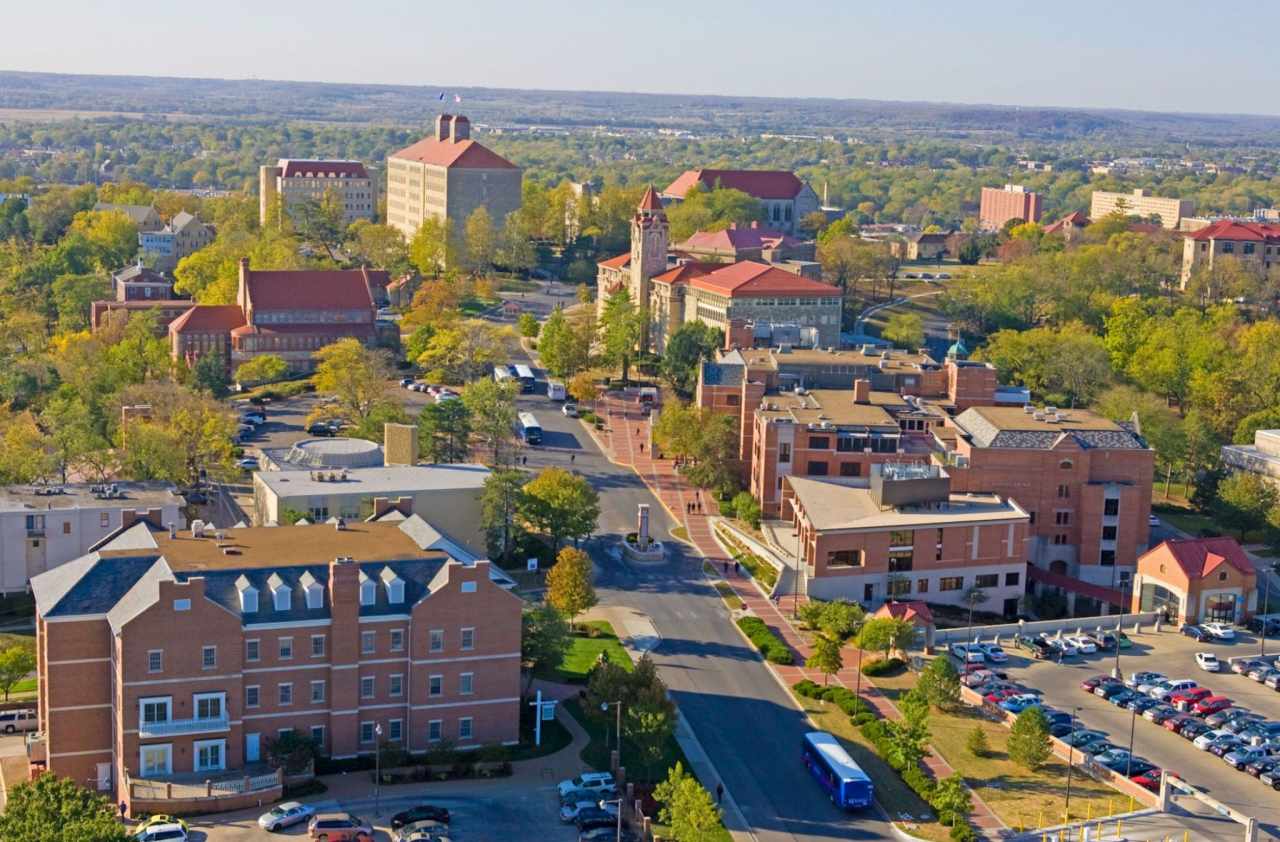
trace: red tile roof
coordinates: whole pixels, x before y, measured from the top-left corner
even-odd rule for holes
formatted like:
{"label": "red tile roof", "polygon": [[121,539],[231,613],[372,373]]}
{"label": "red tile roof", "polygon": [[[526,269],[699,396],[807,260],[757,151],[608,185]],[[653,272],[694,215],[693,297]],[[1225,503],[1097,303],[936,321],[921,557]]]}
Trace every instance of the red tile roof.
{"label": "red tile roof", "polygon": [[754,261],[739,261],[691,281],[691,286],[731,297],[750,297],[773,294],[816,297],[839,295],[838,289],[832,285],[802,277],[791,272]]}
{"label": "red tile roof", "polygon": [[683,243],[677,244],[677,249],[692,251],[716,250],[721,251],[735,251],[743,249],[790,247],[798,245],[799,241],[779,231],[759,227],[755,224],[749,226],[731,226],[727,229],[711,232],[698,231]]}
{"label": "red tile roof", "polygon": [[1083,227],[1090,224],[1090,220],[1083,212],[1075,211],[1059,219],[1045,227],[1044,232],[1046,234],[1057,232],[1065,227],[1069,222],[1072,226],[1079,227]]}
{"label": "red tile roof", "polygon": [[1262,223],[1244,222],[1233,220],[1220,220],[1190,234],[1190,239],[1201,241],[1216,239],[1239,241],[1275,242],[1280,240],[1280,226]]}
{"label": "red tile roof", "polygon": [[725,170],[702,169],[685,171],[664,190],[662,194],[682,198],[697,183],[709,189],[719,187],[739,190],[759,199],[793,199],[803,189],[803,183],[793,172],[774,170]]}
{"label": "red tile roof", "polygon": [[239,305],[194,305],[171,323],[168,330],[173,333],[193,333],[228,332],[245,323],[244,315]]}
{"label": "red tile roof", "polygon": [[1143,557],[1158,553],[1170,555],[1191,581],[1205,578],[1223,564],[1229,565],[1245,575],[1257,575],[1250,559],[1235,539],[1228,537],[1170,539],[1149,550]]}
{"label": "red tile roof", "polygon": [[364,165],[360,161],[330,160],[281,159],[282,176],[287,178],[302,177],[369,178],[368,173]]}
{"label": "red tile roof", "polygon": [[387,273],[383,270],[291,270],[267,271],[251,270],[247,278],[248,300],[253,310],[295,309],[326,310],[373,309],[373,303],[368,284],[374,282],[373,275],[380,275],[382,286],[386,284]]}
{"label": "red tile roof", "polygon": [[651,210],[655,210],[659,211],[663,210],[663,206],[657,193],[650,184],[647,188],[639,204],[638,209],[642,211]]}
{"label": "red tile roof", "polygon": [[1076,593],[1099,601],[1117,605],[1125,605],[1126,601],[1123,593],[1119,590],[1098,585],[1063,574],[1055,573],[1039,567],[1033,564],[1028,564],[1029,577],[1033,580],[1047,585]]}
{"label": "red tile roof", "polygon": [[450,168],[501,169],[517,169],[516,165],[474,140],[468,139],[456,142],[448,139],[440,140],[433,136],[429,136],[410,146],[393,153],[390,157]]}
{"label": "red tile roof", "polygon": [[614,269],[620,269],[625,268],[629,265],[631,253],[626,253],[605,260],[599,261],[596,265]]}
{"label": "red tile roof", "polygon": [[915,601],[909,602],[900,602],[895,601],[885,603],[874,613],[872,617],[891,617],[913,621],[918,620],[921,624],[934,625],[934,619],[930,610],[924,602]]}
{"label": "red tile roof", "polygon": [[686,283],[695,278],[704,276],[717,269],[722,267],[726,264],[688,261],[653,277],[651,281],[675,285]]}

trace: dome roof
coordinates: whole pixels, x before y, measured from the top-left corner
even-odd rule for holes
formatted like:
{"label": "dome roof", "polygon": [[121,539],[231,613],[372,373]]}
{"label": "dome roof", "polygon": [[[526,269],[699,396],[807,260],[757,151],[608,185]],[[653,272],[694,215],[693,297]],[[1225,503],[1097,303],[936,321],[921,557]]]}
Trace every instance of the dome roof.
{"label": "dome roof", "polygon": [[375,442],[362,439],[346,438],[327,438],[304,439],[295,443],[288,452],[287,461],[290,465],[300,468],[353,468],[378,467],[384,464],[383,447]]}
{"label": "dome roof", "polygon": [[962,339],[958,339],[947,349],[947,357],[957,359],[967,358],[969,352]]}

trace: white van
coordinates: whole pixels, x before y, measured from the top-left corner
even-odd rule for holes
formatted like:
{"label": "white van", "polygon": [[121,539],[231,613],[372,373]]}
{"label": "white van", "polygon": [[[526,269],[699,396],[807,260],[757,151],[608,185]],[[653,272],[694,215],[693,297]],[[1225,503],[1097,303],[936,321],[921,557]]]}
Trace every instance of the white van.
{"label": "white van", "polygon": [[38,726],[38,720],[37,711],[30,709],[12,710],[0,711],[0,732],[7,734],[12,734],[17,732],[32,731],[36,730]]}
{"label": "white van", "polygon": [[567,399],[567,391],[564,384],[556,381],[548,381],[547,391],[549,399],[556,401],[563,401]]}

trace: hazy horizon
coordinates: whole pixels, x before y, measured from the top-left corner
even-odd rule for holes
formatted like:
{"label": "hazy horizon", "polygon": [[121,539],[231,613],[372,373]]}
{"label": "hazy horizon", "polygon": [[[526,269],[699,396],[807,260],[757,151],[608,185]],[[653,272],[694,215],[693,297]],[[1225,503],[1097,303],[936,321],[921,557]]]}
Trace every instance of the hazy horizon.
{"label": "hazy horizon", "polygon": [[[1280,108],[1258,94],[1280,80],[1280,70],[1263,61],[1280,10],[1261,6],[1238,32],[1219,31],[1211,42],[1194,17],[1205,9],[1180,0],[1118,4],[1081,0],[1071,6],[1026,9],[964,8],[926,0],[919,8],[863,9],[806,0],[780,8],[757,0],[706,0],[689,21],[685,4],[656,0],[642,7],[611,1],[566,0],[555,10],[483,0],[462,6],[416,7],[400,0],[374,1],[355,15],[334,0],[313,0],[305,13],[289,15],[235,0],[213,7],[149,6],[133,16],[91,0],[66,0],[45,6],[25,5],[6,13],[11,32],[47,33],[49,37],[12,38],[3,63],[18,71],[81,74],[430,86],[813,99],[826,98],[1042,108],[1105,109],[1204,114],[1278,116]],[[1222,84],[1229,79],[1248,79],[1248,85]]]}

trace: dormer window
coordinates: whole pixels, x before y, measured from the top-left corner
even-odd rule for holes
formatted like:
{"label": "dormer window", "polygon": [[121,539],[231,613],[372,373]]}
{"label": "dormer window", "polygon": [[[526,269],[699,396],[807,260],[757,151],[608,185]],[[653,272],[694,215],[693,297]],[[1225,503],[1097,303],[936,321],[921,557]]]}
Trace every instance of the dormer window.
{"label": "dormer window", "polygon": [[388,603],[393,604],[400,604],[404,602],[404,580],[399,577],[390,567],[385,567],[380,575],[386,589]]}
{"label": "dormer window", "polygon": [[288,611],[291,607],[291,589],[277,573],[273,573],[268,580],[268,585],[272,593],[273,598],[274,610],[278,612]]}
{"label": "dormer window", "polygon": [[362,571],[360,574],[360,605],[365,606],[373,605],[376,600],[376,591],[377,583]]}
{"label": "dormer window", "polygon": [[245,576],[241,575],[236,581],[236,585],[239,595],[240,611],[244,614],[252,614],[257,612],[259,604],[258,599],[258,591],[249,581]]}
{"label": "dormer window", "polygon": [[304,591],[307,610],[317,610],[323,608],[323,587],[310,571],[306,571],[300,578],[300,583]]}

